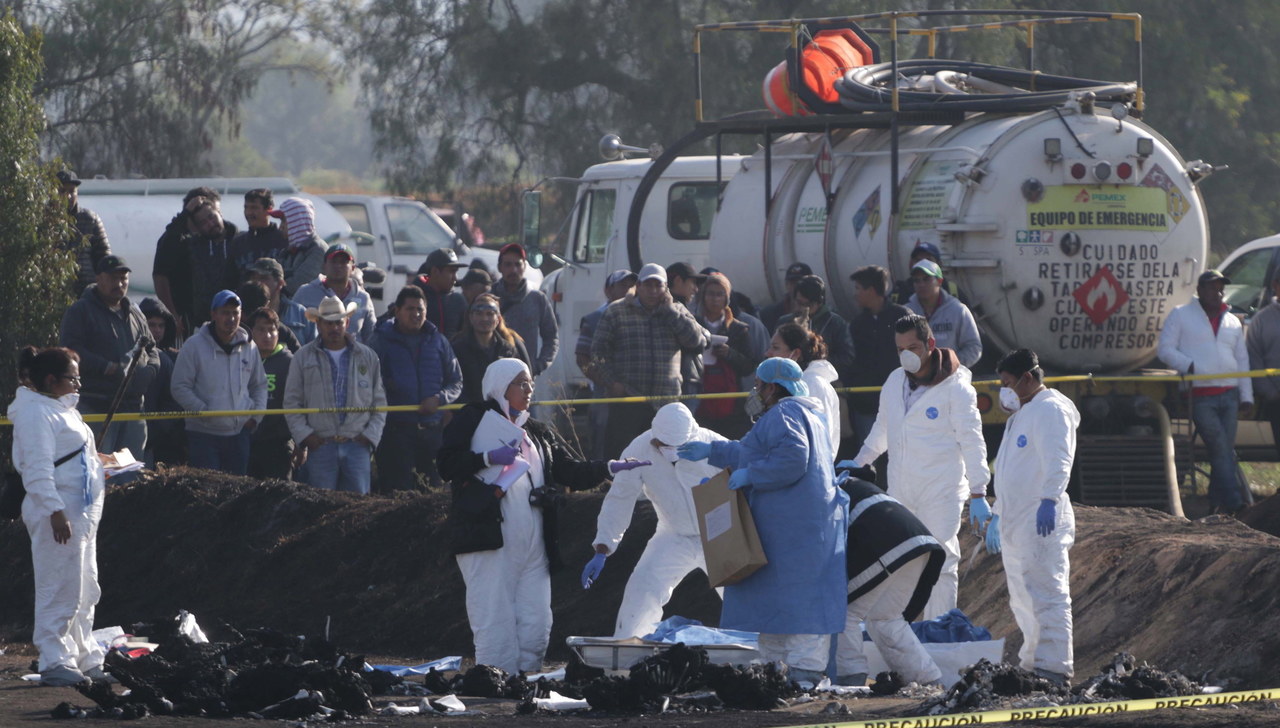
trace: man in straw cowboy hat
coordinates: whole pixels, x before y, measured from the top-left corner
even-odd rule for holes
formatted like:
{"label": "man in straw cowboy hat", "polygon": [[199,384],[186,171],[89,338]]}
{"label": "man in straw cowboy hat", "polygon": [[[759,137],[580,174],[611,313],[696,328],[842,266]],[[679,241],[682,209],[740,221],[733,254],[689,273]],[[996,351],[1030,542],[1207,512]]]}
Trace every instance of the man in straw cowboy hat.
{"label": "man in straw cowboy hat", "polygon": [[[307,309],[307,317],[318,325],[319,337],[300,348],[293,358],[284,396],[284,408],[375,408],[386,404],[378,358],[372,349],[358,342],[347,330],[347,319],[358,309],[355,302],[344,303],[335,296],[326,296],[317,307]],[[310,460],[306,481],[312,486],[367,494],[370,489],[371,455],[381,437],[386,418],[385,412],[367,412],[323,413],[286,415],[286,420],[299,452],[298,458]]]}

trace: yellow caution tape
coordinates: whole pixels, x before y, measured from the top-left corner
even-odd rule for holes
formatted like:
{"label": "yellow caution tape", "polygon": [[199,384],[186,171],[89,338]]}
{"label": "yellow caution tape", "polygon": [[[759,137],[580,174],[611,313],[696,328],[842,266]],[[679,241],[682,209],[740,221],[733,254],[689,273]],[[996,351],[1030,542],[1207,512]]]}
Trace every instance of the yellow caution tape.
{"label": "yellow caution tape", "polygon": [[798,726],[793,728],[937,728],[1028,721],[1040,721],[1064,718],[1137,712],[1171,708],[1206,707],[1268,701],[1280,699],[1280,689],[1272,690],[1234,692],[1169,698],[1158,698],[1111,702],[1002,710],[906,718],[895,718]]}
{"label": "yellow caution tape", "polygon": [[[227,410],[192,412],[180,411],[170,412],[118,413],[112,418],[116,421],[161,420],[196,418],[331,413],[418,412],[418,405],[397,405],[372,408],[304,408],[260,410]],[[1076,375],[1045,377],[1045,384],[1056,384],[1076,382],[1105,383],[1136,382],[1180,382],[1280,376],[1280,369],[1261,369],[1244,372],[1196,375],[1161,374],[1112,376]],[[666,403],[721,399],[746,398],[750,392],[726,392],[694,395],[642,396],[543,400],[533,402],[533,406],[567,406],[603,404]],[[837,387],[836,393],[872,393],[881,391],[882,386]],[[1000,386],[999,380],[978,380],[971,383],[977,388],[995,388]],[[102,422],[106,415],[92,414],[82,417],[87,422]],[[460,410],[464,405],[455,403],[438,407],[439,411]],[[13,424],[7,418],[0,417],[0,427]]]}

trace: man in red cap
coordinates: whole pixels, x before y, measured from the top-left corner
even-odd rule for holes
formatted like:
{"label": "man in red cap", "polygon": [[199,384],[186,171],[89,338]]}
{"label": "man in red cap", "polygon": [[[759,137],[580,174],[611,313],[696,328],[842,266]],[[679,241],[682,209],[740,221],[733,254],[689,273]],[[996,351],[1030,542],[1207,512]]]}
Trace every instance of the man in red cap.
{"label": "man in red cap", "polygon": [[308,308],[315,308],[325,297],[336,297],[344,304],[355,304],[356,308],[347,321],[347,329],[360,343],[368,343],[373,336],[376,319],[371,297],[355,277],[355,253],[349,245],[335,244],[325,252],[323,260],[323,273],[314,280],[301,287],[294,297],[294,302]]}

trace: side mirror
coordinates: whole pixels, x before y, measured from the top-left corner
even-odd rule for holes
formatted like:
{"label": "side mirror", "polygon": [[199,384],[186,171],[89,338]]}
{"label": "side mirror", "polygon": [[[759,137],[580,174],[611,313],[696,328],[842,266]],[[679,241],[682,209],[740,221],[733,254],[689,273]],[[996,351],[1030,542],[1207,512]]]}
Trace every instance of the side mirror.
{"label": "side mirror", "polygon": [[529,265],[536,268],[541,266],[543,259],[543,254],[540,248],[540,212],[541,192],[537,190],[528,190],[522,193],[521,206],[521,244],[525,248]]}

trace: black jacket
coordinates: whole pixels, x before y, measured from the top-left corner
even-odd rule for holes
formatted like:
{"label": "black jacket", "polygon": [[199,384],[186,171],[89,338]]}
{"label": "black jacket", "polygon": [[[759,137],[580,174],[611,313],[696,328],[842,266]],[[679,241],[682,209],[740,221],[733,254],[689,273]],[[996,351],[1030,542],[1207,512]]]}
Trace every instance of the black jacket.
{"label": "black jacket", "polygon": [[481,347],[473,335],[468,332],[461,332],[450,341],[462,372],[463,380],[462,392],[457,401],[461,403],[482,402],[484,398],[482,387],[483,375],[490,364],[500,358],[517,358],[532,367],[526,348],[517,334],[514,338],[514,346],[508,344],[495,334],[492,345],[487,349]]}
{"label": "black jacket", "polygon": [[[444,431],[443,443],[437,458],[439,473],[451,484],[452,500],[449,522],[452,554],[459,554],[503,548],[501,504],[493,486],[482,482],[475,476],[485,467],[483,455],[471,451],[471,440],[486,410],[501,413],[498,404],[491,399],[481,403],[470,403],[457,412]],[[538,451],[543,463],[544,489],[554,497],[542,508],[544,545],[550,570],[558,568],[562,563],[558,548],[557,515],[559,496],[557,485],[572,490],[584,490],[596,487],[610,477],[606,461],[584,461],[576,458],[557,434],[546,424],[530,419],[523,428]]]}
{"label": "black jacket", "polygon": [[[828,352],[827,359],[835,368],[840,377],[841,382],[847,382],[850,378],[850,369],[853,364],[854,346],[851,340],[849,323],[825,303],[809,321],[809,329],[822,337],[827,346]],[[788,314],[779,319],[778,326],[787,323],[798,323],[799,314]]]}
{"label": "black jacket", "polygon": [[840,485],[850,497],[850,517],[847,537],[846,560],[850,602],[869,592],[901,567],[923,554],[930,555],[903,616],[909,623],[923,610],[940,573],[945,559],[945,550],[922,523],[907,508],[870,482],[850,477],[843,480]]}
{"label": "black jacket", "polygon": [[77,261],[77,280],[75,288],[77,294],[82,293],[87,286],[95,281],[95,267],[98,261],[110,253],[110,245],[103,222],[98,214],[81,206],[78,201],[70,209],[70,213],[75,219],[77,234],[74,239],[67,241],[66,248],[76,251]]}
{"label": "black jacket", "polygon": [[[97,408],[104,408],[110,404],[123,381],[133,347],[142,336],[151,339],[146,319],[137,305],[127,298],[122,299],[120,311],[111,311],[97,294],[97,283],[85,288],[80,298],[64,312],[59,335],[60,344],[75,351],[80,356],[80,374],[82,378],[81,400]],[[160,369],[160,357],[153,346],[140,357],[137,369],[122,400],[122,411],[138,411],[144,396]],[[114,363],[118,369],[109,377],[105,371]]]}
{"label": "black jacket", "polygon": [[[873,315],[865,307],[855,316],[850,325],[853,350],[855,357],[848,386],[882,386],[889,374],[900,366],[895,340],[894,326],[897,320],[910,314],[911,310],[886,300],[878,316]],[[850,394],[849,404],[855,412],[873,416],[878,412],[879,400],[878,392]]]}

